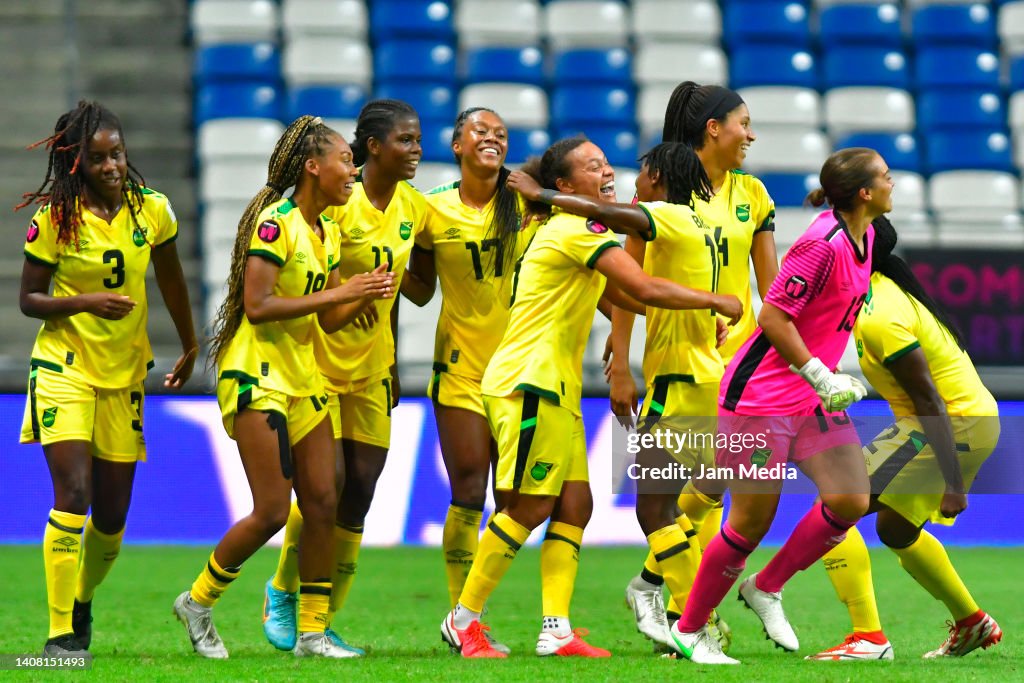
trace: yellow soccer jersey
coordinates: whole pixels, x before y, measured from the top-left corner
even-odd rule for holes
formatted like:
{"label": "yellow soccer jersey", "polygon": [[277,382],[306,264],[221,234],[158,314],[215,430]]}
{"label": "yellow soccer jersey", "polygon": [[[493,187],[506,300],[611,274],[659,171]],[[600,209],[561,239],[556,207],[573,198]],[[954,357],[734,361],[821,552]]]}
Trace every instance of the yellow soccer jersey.
{"label": "yellow soccer jersey", "polygon": [[534,392],[580,415],[580,400],[582,384],[582,359],[598,302],[605,287],[605,277],[593,268],[598,258],[608,248],[621,246],[613,234],[602,224],[556,210],[552,217],[539,227],[514,276],[513,302],[506,331],[483,376],[482,393],[493,397],[507,396],[518,390]]}
{"label": "yellow soccer jersey", "polygon": [[[322,380],[315,368],[313,340],[320,327],[315,314],[309,314],[298,318],[253,324],[244,316],[234,337],[228,344],[218,362],[220,377],[233,377],[264,388],[275,390],[290,396],[302,397],[322,393]],[[280,269],[273,293],[281,297],[299,297],[324,289],[330,271],[338,266],[337,226],[326,216],[320,217],[324,240],[320,238],[306,222],[300,210],[289,198],[269,205],[260,215],[249,245],[249,254],[262,257],[278,265]]]}
{"label": "yellow soccer jersey", "polygon": [[58,227],[53,223],[48,205],[41,207],[32,218],[26,237],[24,252],[28,260],[53,268],[53,297],[64,297],[97,292],[109,292],[127,296],[136,302],[134,309],[122,320],[107,320],[89,313],[81,313],[44,322],[37,336],[32,353],[33,363],[81,380],[91,386],[102,388],[124,388],[141,381],[152,364],[152,352],[146,329],[148,312],[145,278],[153,249],[177,238],[177,221],[168,199],[154,190],[143,188],[143,204],[135,209],[138,225],[133,222],[128,206],[124,206],[109,224],[83,207],[77,244],[57,244]]}
{"label": "yellow soccer jersey", "polygon": [[[672,310],[648,307],[646,317],[647,331],[643,363],[644,382],[650,386],[659,380],[698,383],[720,382],[724,371],[721,355],[716,348],[716,318],[713,310]],[[715,230],[709,226],[688,206],[663,202],[642,202],[638,205],[647,213],[651,223],[653,238],[646,246],[644,270],[650,275],[667,279],[687,287],[707,291],[717,291],[720,271],[719,248],[715,238]]]}
{"label": "yellow soccer jersey", "polygon": [[479,380],[501,339],[508,322],[514,266],[524,252],[535,231],[535,223],[517,234],[512,255],[503,253],[501,238],[488,236],[495,203],[493,198],[481,212],[461,202],[457,182],[434,190],[427,194],[427,226],[416,239],[417,247],[432,251],[443,299],[435,336],[434,369]]}
{"label": "yellow soccer jersey", "polygon": [[[387,209],[382,213],[369,202],[361,182],[357,182],[348,203],[343,206],[329,207],[327,214],[339,224],[342,261],[339,268],[342,283],[355,274],[371,271],[384,262],[388,264],[388,270],[394,273],[396,292],[404,274],[415,238],[425,225],[426,199],[408,182],[399,182]],[[325,377],[340,382],[349,382],[386,375],[395,358],[395,345],[389,321],[395,298],[375,300],[374,304],[380,319],[370,330],[361,330],[349,325],[330,335],[320,332],[315,343],[318,364]]]}
{"label": "yellow soccer jersey", "polygon": [[924,352],[938,393],[946,403],[948,414],[952,416],[998,416],[997,404],[980,379],[967,353],[961,349],[928,309],[884,275],[875,272],[872,276],[869,296],[857,319],[853,330],[861,369],[868,380],[889,404],[896,417],[915,415],[913,402],[885,366],[918,347]]}
{"label": "yellow soccer jersey", "polygon": [[728,340],[718,349],[726,365],[757,327],[752,305],[750,252],[754,233],[774,230],[775,207],[762,182],[755,177],[738,170],[727,173],[721,190],[707,203],[694,198],[694,209],[713,230],[721,265],[719,281],[719,293],[737,295],[743,304],[744,312],[740,321],[730,328]]}

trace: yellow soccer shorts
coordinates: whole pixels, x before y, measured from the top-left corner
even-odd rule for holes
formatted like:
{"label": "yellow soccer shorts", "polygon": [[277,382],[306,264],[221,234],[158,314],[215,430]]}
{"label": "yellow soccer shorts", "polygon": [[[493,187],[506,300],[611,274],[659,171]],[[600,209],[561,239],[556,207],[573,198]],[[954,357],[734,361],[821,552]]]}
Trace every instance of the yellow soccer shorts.
{"label": "yellow soccer shorts", "polygon": [[490,427],[498,446],[499,455],[495,487],[501,490],[514,490],[522,494],[542,496],[559,496],[564,481],[589,481],[584,426],[580,416],[561,406],[530,392],[517,392],[505,397],[483,396],[483,404]]}
{"label": "yellow soccer shorts", "polygon": [[234,424],[236,415],[243,410],[250,410],[276,413],[284,416],[287,426],[289,444],[293,446],[304,438],[323,420],[329,416],[327,394],[297,397],[249,383],[242,379],[222,376],[217,385],[217,397],[225,429],[231,438],[235,439]]}
{"label": "yellow soccer shorts", "polygon": [[470,411],[486,417],[481,390],[481,379],[476,379],[453,374],[434,369],[428,391],[434,403],[449,408],[456,408]]}
{"label": "yellow soccer shorts", "polygon": [[20,439],[21,443],[40,442],[43,446],[64,441],[83,441],[91,443],[93,456],[109,461],[129,463],[146,460],[146,448],[143,433],[143,386],[141,382],[131,387],[114,389],[92,387],[80,379],[36,365],[30,372],[27,398]]}
{"label": "yellow soccer shorts", "polygon": [[[951,526],[956,519],[943,517],[939,511],[945,485],[936,456],[918,421],[912,418],[901,418],[881,433],[863,449],[872,491],[879,501],[897,512],[911,523],[920,526],[928,522]],[[998,417],[951,417],[958,457],[965,487],[969,489],[981,466],[994,450],[999,439],[1000,427]]]}
{"label": "yellow soccer shorts", "polygon": [[717,422],[719,383],[695,383],[677,380],[657,381],[647,387],[638,422],[638,431],[660,430],[663,436],[662,442],[674,446],[668,453],[675,461],[697,472],[702,464],[708,468],[713,468],[715,463],[715,441],[717,434]]}
{"label": "yellow soccer shorts", "polygon": [[348,439],[386,449],[390,448],[392,391],[390,373],[382,376],[350,382],[344,382],[323,377],[329,395],[333,394],[337,396],[336,418],[332,417],[336,439]]}

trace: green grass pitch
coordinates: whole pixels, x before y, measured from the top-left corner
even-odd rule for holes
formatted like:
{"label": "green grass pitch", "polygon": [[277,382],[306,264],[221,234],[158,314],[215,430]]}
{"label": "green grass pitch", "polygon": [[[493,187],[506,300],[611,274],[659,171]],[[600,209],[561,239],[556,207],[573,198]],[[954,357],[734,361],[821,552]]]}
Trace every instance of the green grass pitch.
{"label": "green grass pitch", "polygon": [[[503,661],[464,661],[450,654],[440,640],[438,627],[448,607],[440,550],[418,548],[364,549],[359,572],[349,603],[334,625],[349,641],[370,651],[365,660],[298,660],[267,645],[261,631],[262,586],[276,563],[276,549],[264,549],[247,563],[242,575],[216,608],[216,624],[232,656],[226,661],[204,661],[193,653],[184,630],[170,613],[174,597],[188,586],[207,558],[209,548],[128,546],[94,601],[93,669],[87,676],[101,680],[216,681],[327,680],[340,681],[562,681],[687,680],[710,681],[997,681],[1024,680],[1024,612],[1017,589],[1024,564],[1024,549],[950,549],[950,555],[980,604],[998,620],[1006,635],[998,646],[957,660],[923,661],[919,656],[944,640],[946,611],[900,569],[893,555],[884,549],[873,550],[875,584],[883,623],[895,649],[895,662],[827,663],[802,661],[802,656],[838,643],[848,630],[848,619],[820,565],[800,574],[786,587],[785,606],[802,642],[799,655],[782,653],[765,640],[755,617],[730,595],[720,611],[735,631],[732,653],[744,663],[738,667],[704,667],[652,657],[650,644],[634,630],[631,613],[624,605],[622,588],[643,562],[643,548],[584,548],[573,606],[573,625],[590,629],[589,640],[614,652],[611,660],[538,659],[532,652],[540,620],[539,549],[524,549],[489,604],[488,619],[494,634],[513,648],[513,657]],[[46,636],[46,607],[40,548],[35,546],[0,547],[3,588],[0,615],[0,653],[39,653]],[[52,672],[24,671],[0,675],[21,680],[52,679]],[[759,550],[748,562],[750,571],[764,565],[771,550]]]}

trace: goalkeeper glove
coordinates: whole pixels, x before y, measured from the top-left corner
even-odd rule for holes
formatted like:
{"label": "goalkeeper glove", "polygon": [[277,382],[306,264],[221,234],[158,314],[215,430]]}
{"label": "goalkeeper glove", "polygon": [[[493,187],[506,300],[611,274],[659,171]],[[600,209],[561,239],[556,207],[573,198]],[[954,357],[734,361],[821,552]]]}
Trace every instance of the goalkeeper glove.
{"label": "goalkeeper glove", "polygon": [[826,412],[838,412],[844,410],[854,403],[864,398],[867,392],[863,384],[857,379],[849,375],[832,373],[817,357],[813,357],[801,368],[790,365],[790,370],[798,374],[813,387],[822,402],[823,407]]}

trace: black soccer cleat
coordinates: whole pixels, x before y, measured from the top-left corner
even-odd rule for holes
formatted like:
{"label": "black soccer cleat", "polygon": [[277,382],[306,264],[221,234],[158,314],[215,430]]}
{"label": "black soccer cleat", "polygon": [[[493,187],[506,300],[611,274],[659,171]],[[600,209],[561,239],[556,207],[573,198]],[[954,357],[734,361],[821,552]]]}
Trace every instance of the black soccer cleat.
{"label": "black soccer cleat", "polygon": [[47,640],[44,646],[43,655],[49,657],[79,657],[90,656],[86,649],[74,634],[67,634]]}
{"label": "black soccer cleat", "polygon": [[72,626],[74,634],[83,650],[88,650],[91,643],[92,628],[91,601],[82,603],[76,599],[74,603],[72,614]]}

